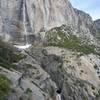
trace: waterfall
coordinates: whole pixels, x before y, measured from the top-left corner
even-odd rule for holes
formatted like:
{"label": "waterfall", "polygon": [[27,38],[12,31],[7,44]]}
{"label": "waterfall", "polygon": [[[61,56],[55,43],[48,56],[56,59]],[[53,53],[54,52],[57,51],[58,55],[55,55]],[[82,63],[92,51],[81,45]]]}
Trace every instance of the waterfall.
{"label": "waterfall", "polygon": [[25,40],[26,44],[28,44],[28,40],[27,37],[28,33],[27,35],[26,25],[27,21],[26,20],[26,12],[25,1],[27,0],[24,0],[23,5],[23,22],[24,32],[26,40],[26,42]]}
{"label": "waterfall", "polygon": [[22,4],[23,2],[22,6],[23,10],[22,9],[23,19],[23,23],[24,33],[23,33],[25,36],[25,45],[13,45],[19,49],[25,49],[30,47],[32,45],[30,44],[29,43],[28,38],[28,34],[26,26],[27,25],[27,21],[26,16],[27,18],[26,13],[26,0],[23,0]]}
{"label": "waterfall", "polygon": [[61,97],[61,89],[57,89],[56,92],[57,93],[56,96],[56,100],[62,100]]}
{"label": "waterfall", "polygon": [[61,96],[62,95],[58,94],[57,93],[56,100],[61,100]]}

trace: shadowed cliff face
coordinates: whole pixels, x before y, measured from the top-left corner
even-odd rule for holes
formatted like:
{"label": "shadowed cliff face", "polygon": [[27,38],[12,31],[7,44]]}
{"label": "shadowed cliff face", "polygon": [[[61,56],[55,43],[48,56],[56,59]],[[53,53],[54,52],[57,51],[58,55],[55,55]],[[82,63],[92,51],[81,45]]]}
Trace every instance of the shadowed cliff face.
{"label": "shadowed cliff face", "polygon": [[[98,44],[100,44],[100,19],[96,20],[96,21],[95,20],[93,25],[93,29],[92,30],[93,35],[96,37]],[[99,46],[100,46],[100,45]]]}
{"label": "shadowed cliff face", "polygon": [[95,21],[94,22],[93,29],[95,30],[97,34],[94,35],[96,35],[98,36],[96,37],[100,39],[100,19],[99,19]]}

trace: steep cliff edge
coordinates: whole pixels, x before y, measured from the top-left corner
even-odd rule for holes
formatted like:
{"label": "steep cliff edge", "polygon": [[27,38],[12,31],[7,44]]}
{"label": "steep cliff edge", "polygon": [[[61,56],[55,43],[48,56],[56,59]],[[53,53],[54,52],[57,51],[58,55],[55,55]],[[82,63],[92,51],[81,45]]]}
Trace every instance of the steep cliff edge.
{"label": "steep cliff edge", "polygon": [[[80,35],[81,37],[85,35],[87,38],[91,38],[92,41],[94,39],[90,33],[90,29],[93,23],[92,18],[87,14],[81,11],[74,9],[68,0],[27,0],[12,0],[10,1],[0,0],[0,32],[3,36],[4,35],[4,33],[9,41],[10,37],[13,37],[12,40],[16,41],[16,38],[23,37],[24,31],[23,20],[23,16],[26,16],[26,26],[28,35],[37,33],[38,32],[43,29],[48,30],[54,27],[57,27],[62,25],[63,24],[68,25],[66,26],[71,26],[73,29],[74,30],[73,33],[77,35]],[[23,15],[23,9],[24,11],[23,4],[25,1],[25,15]]]}
{"label": "steep cliff edge", "polygon": [[95,34],[94,34],[96,38],[98,38],[100,41],[100,19],[99,19],[95,21],[94,22],[93,29],[95,30]]}

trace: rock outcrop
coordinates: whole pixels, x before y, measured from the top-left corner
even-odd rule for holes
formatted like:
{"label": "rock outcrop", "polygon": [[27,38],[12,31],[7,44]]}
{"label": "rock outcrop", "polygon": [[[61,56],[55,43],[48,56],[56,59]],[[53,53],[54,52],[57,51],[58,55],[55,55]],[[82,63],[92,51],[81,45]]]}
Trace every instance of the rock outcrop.
{"label": "rock outcrop", "polygon": [[99,19],[95,21],[94,22],[94,28],[97,28],[95,29],[100,30],[100,19]]}
{"label": "rock outcrop", "polygon": [[[95,21],[94,22],[94,23],[91,30],[93,31],[91,32],[97,40],[98,44],[99,44],[100,44],[100,19],[99,19]],[[100,45],[98,45],[98,46],[99,46]]]}
{"label": "rock outcrop", "polygon": [[94,22],[93,28],[94,30],[94,35],[95,37],[100,39],[100,19],[99,19],[95,21]]}

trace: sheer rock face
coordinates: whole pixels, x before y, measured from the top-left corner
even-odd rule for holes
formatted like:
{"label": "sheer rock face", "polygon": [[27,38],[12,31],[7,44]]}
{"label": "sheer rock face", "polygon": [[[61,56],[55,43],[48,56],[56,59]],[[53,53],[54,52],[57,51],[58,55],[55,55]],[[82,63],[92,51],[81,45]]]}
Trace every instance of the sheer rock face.
{"label": "sheer rock face", "polygon": [[94,27],[98,29],[99,31],[100,29],[100,19],[99,19],[95,21],[94,22]]}
{"label": "sheer rock face", "polygon": [[94,20],[93,30],[94,28],[94,33],[98,33],[96,34],[94,35],[98,35],[97,34],[100,35],[100,19],[99,19],[95,21]]}
{"label": "sheer rock face", "polygon": [[46,30],[50,29],[54,27],[61,26],[63,24],[70,25],[74,27],[75,31],[84,30],[82,31],[88,32],[89,32],[88,26],[89,28],[91,24],[92,24],[92,20],[91,17],[83,12],[79,11],[74,9],[68,0],[0,0],[0,32],[3,33],[8,33],[12,35],[10,36],[14,36],[16,32],[18,33],[22,33],[24,31],[23,26],[23,18],[22,11],[23,13],[23,8],[22,6],[23,2],[26,2],[26,9],[25,14],[27,21],[27,28],[28,32],[33,34],[38,32],[42,29],[46,29]]}
{"label": "sheer rock face", "polygon": [[98,44],[100,44],[100,19],[99,19],[95,21],[94,22],[92,32],[95,37],[96,37]]}
{"label": "sheer rock face", "polygon": [[78,28],[82,30],[79,31],[84,30],[90,31],[92,26],[93,26],[93,22],[91,16],[88,14],[87,14],[84,12],[80,10],[76,9],[74,9],[76,14],[78,18]]}

